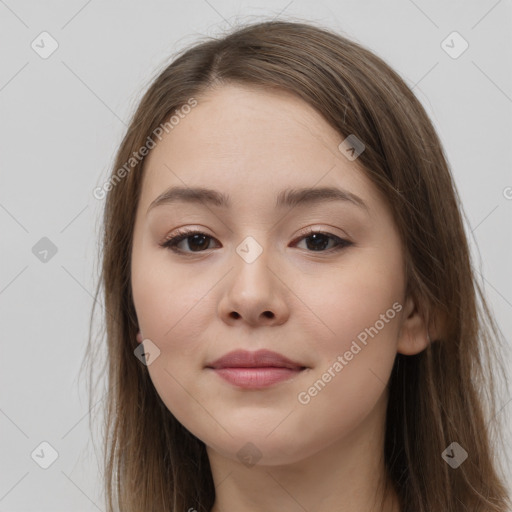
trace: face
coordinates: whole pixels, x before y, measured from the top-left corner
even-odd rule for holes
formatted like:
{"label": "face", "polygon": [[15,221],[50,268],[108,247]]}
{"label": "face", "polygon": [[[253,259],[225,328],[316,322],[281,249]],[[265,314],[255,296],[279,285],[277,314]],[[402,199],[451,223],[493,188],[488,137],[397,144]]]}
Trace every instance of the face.
{"label": "face", "polygon": [[[404,262],[399,235],[384,198],[362,171],[357,160],[349,160],[337,147],[344,139],[313,109],[291,93],[260,91],[230,84],[197,98],[198,103],[156,146],[146,158],[144,180],[136,216],[131,267],[132,290],[141,336],[161,351],[147,368],[157,391],[172,414],[210,449],[234,460],[255,447],[267,465],[292,463],[354,436],[385,411],[386,386],[397,351],[412,353],[421,351],[412,303],[405,298]],[[241,359],[214,365],[215,361],[236,349],[252,353],[266,349],[291,360],[292,369],[273,359],[252,360],[253,368],[241,369]],[[182,194],[155,201],[175,186],[189,192],[198,187],[215,191],[203,197]],[[296,194],[297,189],[338,188],[338,194]]]}

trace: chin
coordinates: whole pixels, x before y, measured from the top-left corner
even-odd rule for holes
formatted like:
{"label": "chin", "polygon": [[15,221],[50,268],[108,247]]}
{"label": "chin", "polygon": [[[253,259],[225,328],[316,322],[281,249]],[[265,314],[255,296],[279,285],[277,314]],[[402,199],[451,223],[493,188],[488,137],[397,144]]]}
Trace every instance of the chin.
{"label": "chin", "polygon": [[238,428],[235,433],[232,428],[228,430],[233,437],[226,436],[222,439],[204,439],[209,452],[212,450],[223,457],[241,463],[249,468],[255,465],[262,466],[282,466],[296,463],[313,454],[320,448],[304,444],[304,437],[301,442],[297,442],[300,437],[293,436],[288,432],[284,430],[278,435],[274,433],[269,434],[268,430],[255,429],[254,425],[244,430]]}

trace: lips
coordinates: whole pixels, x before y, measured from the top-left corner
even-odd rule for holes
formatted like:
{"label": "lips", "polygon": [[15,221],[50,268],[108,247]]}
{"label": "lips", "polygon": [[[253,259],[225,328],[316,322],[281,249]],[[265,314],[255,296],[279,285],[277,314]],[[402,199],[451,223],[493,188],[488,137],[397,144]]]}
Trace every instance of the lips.
{"label": "lips", "polygon": [[254,352],[240,350],[236,350],[225,355],[206,366],[207,369],[212,371],[230,384],[239,388],[256,390],[271,387],[283,381],[289,380],[301,373],[306,367],[279,354],[268,350],[261,350]]}
{"label": "lips", "polygon": [[232,368],[267,368],[271,367],[278,368],[285,368],[295,370],[300,370],[306,368],[302,365],[289,359],[282,355],[272,351],[262,349],[255,352],[251,352],[242,350],[236,350],[227,354],[207,365],[207,368],[219,369]]}

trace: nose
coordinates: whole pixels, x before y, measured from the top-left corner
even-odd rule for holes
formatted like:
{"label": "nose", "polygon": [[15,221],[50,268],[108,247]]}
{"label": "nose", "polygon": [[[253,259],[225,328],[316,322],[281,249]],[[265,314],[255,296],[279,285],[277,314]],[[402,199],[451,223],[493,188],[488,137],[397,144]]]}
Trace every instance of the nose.
{"label": "nose", "polygon": [[261,255],[258,259],[249,263],[238,257],[233,268],[227,277],[225,291],[219,303],[219,314],[223,321],[231,325],[245,323],[253,327],[260,325],[273,326],[283,324],[289,318],[289,310],[286,301],[286,292],[287,288],[278,274],[270,267],[266,258]]}

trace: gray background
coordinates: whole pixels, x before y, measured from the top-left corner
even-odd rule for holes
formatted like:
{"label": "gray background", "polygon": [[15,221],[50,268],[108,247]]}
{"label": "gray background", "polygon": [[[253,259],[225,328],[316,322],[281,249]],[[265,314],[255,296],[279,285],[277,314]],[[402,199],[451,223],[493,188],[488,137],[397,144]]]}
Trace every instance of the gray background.
{"label": "gray background", "polygon": [[[397,0],[384,2],[372,1],[297,0],[247,2],[237,0],[145,1],[30,1],[0,0],[0,128],[1,168],[0,211],[2,262],[0,280],[1,326],[0,399],[0,511],[103,511],[100,472],[88,425],[89,413],[86,386],[78,374],[85,346],[97,268],[96,254],[103,201],[93,198],[92,189],[104,183],[132,110],[150,81],[176,51],[205,34],[214,36],[235,23],[272,17],[318,21],[365,45],[387,61],[406,80],[427,110],[443,142],[467,215],[467,230],[482,284],[508,343],[512,337],[512,300],[511,247],[512,181],[510,148],[512,117],[512,9],[511,0],[456,2]],[[440,44],[455,30],[470,44],[458,58],[450,57]],[[60,46],[45,60],[30,45],[46,30]],[[45,441],[55,448],[59,456],[48,469],[43,469],[30,457],[35,448],[42,461],[51,452],[38,446]],[[511,397],[503,396],[501,418],[510,417]],[[48,238],[58,252],[41,253],[49,246]]]}

